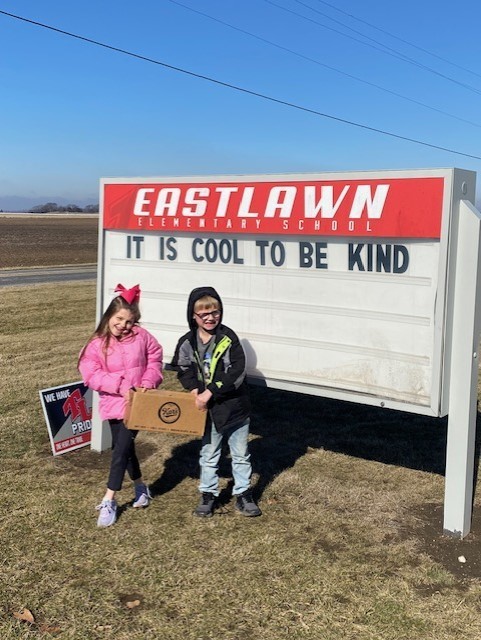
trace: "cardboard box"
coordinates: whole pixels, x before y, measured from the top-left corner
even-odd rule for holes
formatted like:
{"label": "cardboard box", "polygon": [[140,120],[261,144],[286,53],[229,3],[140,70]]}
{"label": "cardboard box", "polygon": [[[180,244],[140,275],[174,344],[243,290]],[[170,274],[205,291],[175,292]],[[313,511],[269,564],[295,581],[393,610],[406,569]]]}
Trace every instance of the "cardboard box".
{"label": "cardboard box", "polygon": [[148,390],[144,392],[132,391],[130,405],[128,405],[124,419],[126,425],[129,429],[171,433],[201,437],[204,433],[207,413],[199,411],[195,406],[195,398],[191,393],[162,390]]}

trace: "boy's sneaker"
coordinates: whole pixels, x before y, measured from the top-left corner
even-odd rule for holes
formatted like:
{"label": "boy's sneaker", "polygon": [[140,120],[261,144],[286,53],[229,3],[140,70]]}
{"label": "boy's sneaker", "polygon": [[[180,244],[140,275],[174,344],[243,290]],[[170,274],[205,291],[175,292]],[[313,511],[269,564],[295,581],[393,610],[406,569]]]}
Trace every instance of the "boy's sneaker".
{"label": "boy's sneaker", "polygon": [[148,507],[152,498],[149,488],[144,484],[135,485],[135,498],[133,503],[133,507],[137,508],[142,507]]}
{"label": "boy's sneaker", "polygon": [[249,489],[237,496],[236,503],[236,509],[243,515],[249,517],[253,517],[263,515],[260,509],[255,502],[252,496],[252,491]]}
{"label": "boy's sneaker", "polygon": [[98,517],[97,524],[98,527],[108,527],[112,525],[116,522],[117,516],[117,504],[115,500],[104,500],[95,508],[100,512]]}
{"label": "boy's sneaker", "polygon": [[194,511],[193,514],[198,517],[203,517],[205,518],[212,517],[215,503],[215,497],[213,493],[207,492],[203,492],[198,505]]}

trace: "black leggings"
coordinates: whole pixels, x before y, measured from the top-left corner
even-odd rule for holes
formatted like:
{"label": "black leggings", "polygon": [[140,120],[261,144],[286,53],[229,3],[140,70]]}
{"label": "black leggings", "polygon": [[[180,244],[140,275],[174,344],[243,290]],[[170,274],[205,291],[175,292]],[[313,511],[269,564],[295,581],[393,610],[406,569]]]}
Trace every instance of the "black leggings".
{"label": "black leggings", "polygon": [[135,449],[135,441],[138,431],[130,430],[125,426],[122,420],[109,420],[112,437],[112,454],[110,470],[107,488],[113,491],[120,491],[126,470],[133,481],[142,477],[142,475]]}

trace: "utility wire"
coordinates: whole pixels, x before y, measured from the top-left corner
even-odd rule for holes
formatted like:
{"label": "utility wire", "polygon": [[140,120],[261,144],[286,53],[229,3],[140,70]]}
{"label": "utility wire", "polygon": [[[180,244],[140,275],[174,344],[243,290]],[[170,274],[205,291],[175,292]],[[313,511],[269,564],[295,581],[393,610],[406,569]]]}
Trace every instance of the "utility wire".
{"label": "utility wire", "polygon": [[119,53],[144,61],[161,66],[165,68],[221,86],[228,88],[278,104],[352,126],[423,146],[474,159],[481,160],[481,156],[466,153],[404,136],[328,114],[273,97],[225,82],[153,59],[121,48],[110,45],[36,21],[1,10],[0,14],[73,38]]}
{"label": "utility wire", "polygon": [[[457,80],[448,76],[412,59],[405,55],[394,52],[395,51],[381,44],[381,48],[369,43],[349,35],[315,20],[282,6],[271,0],[264,0],[264,2],[284,11],[338,34],[344,37],[374,49],[380,52],[408,63],[425,70],[444,79],[475,93],[481,96],[481,91],[474,87],[466,83]],[[319,11],[305,4],[299,0],[295,0],[317,13],[324,15]],[[360,34],[364,37],[367,38],[364,34]],[[353,31],[355,30],[348,28]]]}
{"label": "utility wire", "polygon": [[[457,80],[451,77],[441,73],[434,69],[426,65],[425,65],[401,52],[386,45],[349,26],[344,22],[340,21],[317,9],[316,9],[302,0],[294,0],[294,1],[316,13],[323,16],[349,30],[384,48],[383,52],[398,58],[428,71],[476,93],[481,94],[481,91],[469,84]],[[335,31],[346,37],[350,37],[345,34]],[[326,25],[320,25],[328,28]]]}
{"label": "utility wire", "polygon": [[319,2],[335,10],[384,34],[403,43],[431,56],[436,58],[459,69],[481,78],[481,74],[478,73],[468,68],[458,64],[424,48],[400,37],[371,23],[343,10],[324,0],[316,0]]}
{"label": "utility wire", "polygon": [[[371,42],[375,43],[375,45],[379,45],[384,53],[391,52],[395,57],[429,70],[430,71],[435,71],[429,67],[426,67],[419,62],[411,58],[405,54],[371,37],[360,31],[349,26],[345,22],[336,19],[330,16],[326,13],[314,8],[309,4],[301,0],[293,0],[294,2],[326,18],[331,21]],[[341,34],[345,36],[347,34]],[[363,44],[367,44],[364,41]]]}
{"label": "utility wire", "polygon": [[332,66],[283,46],[247,31],[182,3],[176,0],[167,0],[173,4],[182,7],[194,13],[202,16],[229,28],[239,32],[281,50],[334,72],[380,90],[417,105],[431,110],[475,127],[481,128],[481,124],[466,119],[404,95],[392,90],[356,76]]}

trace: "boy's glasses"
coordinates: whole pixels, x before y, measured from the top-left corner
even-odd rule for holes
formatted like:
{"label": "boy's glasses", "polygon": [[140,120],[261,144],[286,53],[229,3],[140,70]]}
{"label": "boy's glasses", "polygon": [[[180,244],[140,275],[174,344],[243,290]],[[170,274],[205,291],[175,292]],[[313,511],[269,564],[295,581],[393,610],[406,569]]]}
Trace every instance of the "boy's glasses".
{"label": "boy's glasses", "polygon": [[211,316],[215,319],[219,318],[221,314],[220,310],[213,310],[208,312],[202,313],[194,313],[201,321],[205,321],[209,316]]}

